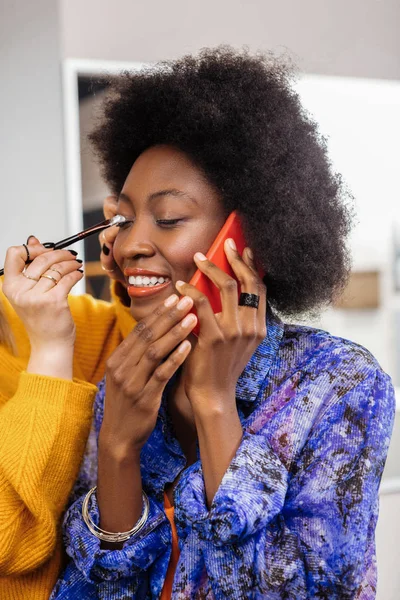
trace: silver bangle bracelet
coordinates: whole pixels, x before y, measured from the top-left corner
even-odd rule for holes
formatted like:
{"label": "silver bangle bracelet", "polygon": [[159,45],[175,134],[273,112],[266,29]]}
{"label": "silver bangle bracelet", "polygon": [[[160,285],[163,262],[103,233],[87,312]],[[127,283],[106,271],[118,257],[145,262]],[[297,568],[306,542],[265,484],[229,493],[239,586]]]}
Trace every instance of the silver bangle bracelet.
{"label": "silver bangle bracelet", "polygon": [[91,533],[99,539],[106,542],[117,543],[126,541],[138,533],[144,526],[148,519],[150,504],[146,494],[143,490],[143,508],[141,517],[131,530],[124,532],[111,532],[103,530],[94,523],[89,515],[88,506],[90,498],[97,488],[95,485],[87,494],[82,505],[82,516],[85,523]]}

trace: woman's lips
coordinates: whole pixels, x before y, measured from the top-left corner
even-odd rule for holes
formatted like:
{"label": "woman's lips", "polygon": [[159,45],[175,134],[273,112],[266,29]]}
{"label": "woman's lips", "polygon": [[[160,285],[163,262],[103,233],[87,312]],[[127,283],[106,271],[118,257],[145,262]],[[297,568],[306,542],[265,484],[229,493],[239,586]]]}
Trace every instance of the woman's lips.
{"label": "woman's lips", "polygon": [[128,284],[127,291],[129,296],[135,298],[144,298],[158,294],[161,291],[167,288],[171,283],[171,281],[167,281],[167,282],[150,287],[146,286],[140,287]]}
{"label": "woman's lips", "polygon": [[[131,268],[124,268],[124,273],[127,279],[127,291],[130,297],[135,298],[146,298],[150,296],[156,295],[166,289],[171,282],[171,279],[166,275],[161,274],[151,270],[139,268]],[[155,280],[153,285],[149,285],[152,278],[162,279],[160,283],[156,283]],[[147,282],[141,285],[143,279]],[[131,279],[131,283],[128,281]]]}

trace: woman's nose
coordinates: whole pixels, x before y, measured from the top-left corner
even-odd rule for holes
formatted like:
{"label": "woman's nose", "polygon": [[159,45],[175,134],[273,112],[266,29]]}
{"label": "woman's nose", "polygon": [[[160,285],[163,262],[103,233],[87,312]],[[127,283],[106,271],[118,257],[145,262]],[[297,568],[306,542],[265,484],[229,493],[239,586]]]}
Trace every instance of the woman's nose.
{"label": "woman's nose", "polygon": [[136,242],[129,247],[127,256],[131,258],[136,258],[140,256],[153,256],[155,253],[155,248],[151,243],[142,241],[143,242]]}
{"label": "woman's nose", "polygon": [[147,228],[136,222],[131,228],[129,234],[126,238],[123,245],[122,251],[125,256],[131,258],[135,258],[139,256],[153,256],[156,251],[154,243]]}

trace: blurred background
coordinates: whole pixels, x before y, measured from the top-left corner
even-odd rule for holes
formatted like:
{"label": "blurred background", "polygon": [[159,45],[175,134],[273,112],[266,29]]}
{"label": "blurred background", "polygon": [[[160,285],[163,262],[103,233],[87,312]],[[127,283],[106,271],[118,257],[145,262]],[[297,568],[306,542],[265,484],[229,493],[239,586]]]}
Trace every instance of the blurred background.
{"label": "blurred background", "polygon": [[[270,0],[205,0],[198,4],[178,0],[145,2],[93,0],[0,0],[0,39],[1,111],[0,160],[2,221],[0,241],[0,257],[9,245],[23,242],[32,233],[44,241],[56,241],[102,219],[101,204],[107,190],[101,180],[85,138],[104,93],[102,77],[159,60],[168,59],[223,43],[290,55],[302,74],[295,85],[307,109],[313,114],[327,140],[332,161],[354,194],[358,219],[350,241],[353,258],[353,271],[348,287],[339,303],[315,320],[315,324],[368,347],[392,377],[396,386],[400,386],[400,42],[400,3],[396,0],[281,0],[275,3]],[[377,534],[379,578],[378,600],[397,600],[400,596],[400,425],[397,419],[381,489],[381,508]],[[86,280],[82,288],[106,299],[108,287],[99,268],[97,242],[78,250],[86,257]]]}

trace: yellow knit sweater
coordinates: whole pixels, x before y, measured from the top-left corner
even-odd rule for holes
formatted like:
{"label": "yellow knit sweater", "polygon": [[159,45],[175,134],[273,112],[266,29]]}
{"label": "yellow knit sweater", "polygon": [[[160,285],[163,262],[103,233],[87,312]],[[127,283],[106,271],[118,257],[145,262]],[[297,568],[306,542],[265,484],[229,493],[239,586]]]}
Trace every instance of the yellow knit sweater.
{"label": "yellow knit sweater", "polygon": [[89,296],[71,296],[70,305],[77,331],[73,381],[25,373],[30,353],[29,342],[22,324],[0,290],[0,300],[3,305],[16,342],[17,352],[15,356],[5,347],[0,345],[0,600],[48,600],[62,565],[60,526],[62,514],[77,475],[91,424],[93,400],[96,392],[95,384],[103,377],[106,359],[133,327],[134,322],[127,309],[117,299],[111,304],[95,300]]}

